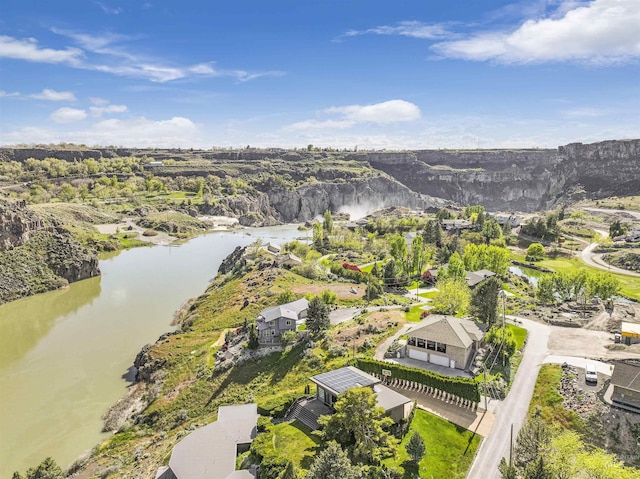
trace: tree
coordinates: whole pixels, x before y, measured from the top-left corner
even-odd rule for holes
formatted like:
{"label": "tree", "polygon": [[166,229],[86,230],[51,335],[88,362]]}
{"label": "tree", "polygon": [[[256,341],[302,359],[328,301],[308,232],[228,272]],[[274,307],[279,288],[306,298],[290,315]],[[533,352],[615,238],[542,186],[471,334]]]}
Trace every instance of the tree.
{"label": "tree", "polygon": [[334,440],[328,443],[326,448],[316,456],[307,473],[305,479],[327,479],[331,478],[348,479],[361,479],[359,469],[351,464],[350,460],[340,446]]}
{"label": "tree", "polygon": [[[384,408],[377,406],[376,397],[371,389],[367,387],[351,389],[340,395],[334,406],[335,414],[328,416],[322,416],[318,421],[324,428],[322,432],[323,436],[326,440],[335,440],[344,447],[348,448],[350,455],[354,461],[365,464],[377,464],[381,458],[386,457],[394,452],[398,442],[396,438],[388,432],[393,420],[385,414]],[[328,477],[340,477],[338,476],[324,476]]]}
{"label": "tree", "polygon": [[424,247],[424,240],[421,235],[417,235],[412,239],[411,250],[411,268],[413,273],[417,272],[419,274],[421,273],[425,262],[427,257],[425,248]]}
{"label": "tree", "polygon": [[482,233],[487,243],[490,243],[491,240],[501,238],[502,236],[502,229],[498,223],[495,219],[490,217],[484,223],[482,229]]}
{"label": "tree", "polygon": [[306,321],[307,327],[312,334],[317,334],[320,332],[328,329],[330,325],[329,314],[329,308],[317,295],[309,303],[307,319]]}
{"label": "tree", "polygon": [[551,432],[542,418],[540,409],[536,409],[531,418],[527,421],[518,434],[516,446],[514,450],[514,462],[516,466],[523,467],[532,462],[538,457],[542,455],[551,438]]}
{"label": "tree", "polygon": [[292,291],[288,290],[280,292],[276,299],[277,304],[279,305],[295,301],[296,300],[296,296]]}
{"label": "tree", "polygon": [[289,459],[285,468],[278,478],[279,479],[299,479],[299,474],[297,468],[296,468],[294,463],[290,460]]}
{"label": "tree", "polygon": [[[26,473],[26,479],[62,479],[66,476],[63,471],[53,458],[47,457],[37,466],[28,469]],[[17,472],[13,474],[13,479],[22,479],[22,476]]]}
{"label": "tree", "polygon": [[604,301],[605,301],[619,294],[621,284],[618,278],[608,273],[591,274],[587,280],[587,288],[590,292],[592,296],[597,296]]}
{"label": "tree", "polygon": [[514,466],[507,463],[503,457],[499,465],[499,470],[503,479],[517,479],[517,470]]}
{"label": "tree", "polygon": [[76,196],[76,190],[71,184],[67,183],[63,183],[60,188],[57,196],[61,201],[65,202],[69,202],[73,200]]}
{"label": "tree", "polygon": [[413,434],[410,438],[406,446],[407,453],[408,453],[411,460],[415,465],[418,465],[424,456],[426,452],[426,448],[423,440],[420,434],[415,430]]}
{"label": "tree", "polygon": [[447,278],[437,282],[436,287],[439,291],[434,297],[432,303],[435,311],[442,314],[456,314],[456,312],[465,312],[470,302],[470,291],[465,280]]}
{"label": "tree", "polygon": [[616,220],[610,225],[609,232],[609,236],[613,238],[620,236],[621,236],[627,233],[627,228],[623,225],[621,224],[620,220]]}
{"label": "tree", "polygon": [[531,243],[527,249],[526,253],[526,257],[528,261],[537,261],[543,258],[544,254],[545,254],[545,250],[543,245],[539,243]]}
{"label": "tree", "polygon": [[367,286],[365,293],[368,301],[376,298],[382,295],[384,291],[382,284],[375,278],[369,278]]}
{"label": "tree", "polygon": [[282,333],[280,337],[280,342],[282,346],[286,348],[287,346],[291,344],[296,340],[297,336],[297,335],[296,331],[291,330],[287,330]]}
{"label": "tree", "polygon": [[259,346],[259,339],[257,330],[255,324],[252,323],[249,327],[248,342],[248,348],[251,349],[257,349]]}
{"label": "tree", "polygon": [[400,267],[401,271],[408,274],[409,273],[408,268],[409,270],[408,263],[409,263],[408,256],[408,250],[406,241],[403,235],[395,235],[391,238],[390,247],[390,253],[393,258]]}
{"label": "tree", "polygon": [[323,302],[328,305],[332,305],[337,303],[337,294],[329,289],[325,289],[320,293],[320,297]]}
{"label": "tree", "polygon": [[553,475],[549,469],[546,464],[543,456],[539,456],[534,462],[528,464],[525,468],[524,472],[523,479],[553,479]]}
{"label": "tree", "polygon": [[393,285],[397,284],[398,280],[398,270],[395,261],[392,259],[385,264],[383,272],[383,281],[385,285]]}
{"label": "tree", "polygon": [[498,298],[499,293],[502,289],[501,281],[497,278],[493,276],[480,283],[472,293],[471,300],[471,313],[484,323],[491,325],[495,323],[497,314]]}
{"label": "tree", "polygon": [[464,264],[459,253],[456,251],[450,256],[447,271],[447,277],[456,280],[463,280],[466,274]]}
{"label": "tree", "polygon": [[442,230],[440,224],[437,220],[429,220],[426,224],[424,230],[422,234],[425,243],[437,244],[437,245],[441,244],[442,238]]}
{"label": "tree", "polygon": [[314,223],[313,228],[313,243],[316,248],[322,248],[324,245],[324,236],[323,225],[319,223]]}
{"label": "tree", "polygon": [[552,304],[556,302],[554,281],[553,277],[549,275],[545,275],[538,280],[536,292],[536,296],[539,301],[544,304]]}
{"label": "tree", "polygon": [[324,214],[323,225],[323,230],[325,234],[325,236],[328,236],[332,234],[333,230],[333,221],[332,217],[331,212],[330,210],[326,210]]}

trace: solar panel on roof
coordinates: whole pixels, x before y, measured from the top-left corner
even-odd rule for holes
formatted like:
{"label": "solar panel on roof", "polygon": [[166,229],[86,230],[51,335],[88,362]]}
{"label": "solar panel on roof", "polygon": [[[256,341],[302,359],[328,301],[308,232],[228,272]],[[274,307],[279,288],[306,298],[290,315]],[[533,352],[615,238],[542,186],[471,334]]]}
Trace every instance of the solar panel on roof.
{"label": "solar panel on roof", "polygon": [[336,370],[327,372],[313,377],[315,380],[335,391],[341,393],[355,387],[369,386],[378,382],[377,379],[370,377],[366,373],[356,370],[348,368],[341,368]]}

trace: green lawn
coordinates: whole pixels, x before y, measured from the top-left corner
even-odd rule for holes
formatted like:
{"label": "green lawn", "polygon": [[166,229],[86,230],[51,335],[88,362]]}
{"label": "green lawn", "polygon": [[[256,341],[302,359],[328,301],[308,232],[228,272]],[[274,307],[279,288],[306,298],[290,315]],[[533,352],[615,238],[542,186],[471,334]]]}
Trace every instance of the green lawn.
{"label": "green lawn", "polygon": [[[592,267],[584,263],[581,259],[576,257],[568,258],[563,257],[561,258],[546,258],[536,263],[536,265],[551,269],[557,272],[579,269],[583,269],[592,272],[603,272],[604,270]],[[628,297],[636,300],[640,300],[640,277],[636,277],[611,273],[614,276],[621,282],[621,293]],[[524,262],[526,261],[523,255],[512,254],[512,259]]]}
{"label": "green lawn", "polygon": [[556,424],[564,428],[569,428],[582,433],[584,429],[581,419],[576,412],[568,409],[563,406],[563,399],[558,390],[561,384],[562,372],[561,366],[556,364],[544,364],[540,369],[529,408],[530,415],[539,407],[543,419],[549,424]]}
{"label": "green lawn", "polygon": [[412,307],[411,307],[410,311],[406,313],[405,312],[405,317],[408,322],[417,322],[421,321],[420,315],[425,311],[421,309],[423,305],[417,305]]}
{"label": "green lawn", "polygon": [[433,299],[438,293],[438,291],[428,291],[430,292],[420,293],[419,292],[419,296],[422,297],[429,299]]}
{"label": "green lawn", "polygon": [[512,324],[506,324],[506,328],[512,332],[514,337],[516,341],[516,350],[520,350],[523,348],[524,344],[527,334],[527,330],[521,327],[516,326]]}
{"label": "green lawn", "polygon": [[419,465],[419,476],[423,478],[442,478],[459,479],[465,478],[481,440],[481,437],[468,430],[422,410],[417,410],[414,417],[409,431],[403,439],[394,458],[389,458],[382,462],[389,467],[394,466],[402,466],[405,470],[404,478],[408,479],[415,477],[412,473],[416,469],[407,462],[409,458],[405,447],[414,431],[418,432],[423,438],[427,451]]}
{"label": "green lawn", "polygon": [[282,456],[294,462],[297,467],[304,469],[308,469],[315,455],[319,440],[316,436],[312,435],[310,429],[299,421],[296,420],[291,422],[286,422],[271,426],[270,432],[272,437],[268,444],[272,446],[272,451],[262,451],[265,455],[265,457]]}

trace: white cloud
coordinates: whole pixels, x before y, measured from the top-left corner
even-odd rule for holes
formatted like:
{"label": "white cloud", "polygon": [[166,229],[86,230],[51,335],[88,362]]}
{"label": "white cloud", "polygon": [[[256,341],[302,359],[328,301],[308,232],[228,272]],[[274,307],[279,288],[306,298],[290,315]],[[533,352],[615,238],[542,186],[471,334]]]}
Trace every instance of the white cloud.
{"label": "white cloud", "polygon": [[576,3],[570,0],[561,3],[555,13],[544,18],[527,20],[518,28],[512,31],[499,31],[478,33],[461,40],[441,42],[431,46],[432,50],[443,57],[479,61],[496,61],[502,63],[530,63],[576,61],[597,64],[608,64],[626,62],[640,57],[640,3],[636,0],[597,0],[587,3]]}
{"label": "white cloud", "polygon": [[11,97],[19,97],[21,93],[17,92],[12,92],[10,93],[3,90],[0,90],[0,98]]}
{"label": "white cloud", "polygon": [[611,111],[607,109],[594,108],[590,107],[578,107],[576,108],[568,109],[561,112],[565,117],[572,118],[595,118],[603,116],[611,113]]}
{"label": "white cloud", "polygon": [[117,15],[123,12],[123,9],[120,7],[112,7],[102,2],[98,1],[94,1],[93,3],[97,5],[104,12],[108,14]]}
{"label": "white cloud", "polygon": [[52,89],[43,89],[40,93],[28,95],[31,98],[42,100],[55,101],[76,101],[76,97],[72,92],[68,91],[56,91]]}
{"label": "white cloud", "polygon": [[79,49],[70,47],[60,50],[39,47],[35,38],[18,39],[8,36],[1,35],[0,38],[0,57],[24,60],[33,62],[54,63],[63,63],[76,64],[83,58],[83,52]]}
{"label": "white cloud", "polygon": [[417,21],[402,21],[393,26],[384,25],[364,30],[350,30],[336,39],[338,40],[344,37],[350,37],[368,34],[385,35],[398,35],[421,39],[439,39],[450,35],[446,24],[436,23],[431,24]]}
{"label": "white cloud", "polygon": [[332,107],[325,110],[326,113],[337,113],[343,115],[345,119],[351,120],[355,122],[369,122],[380,123],[403,122],[414,121],[420,118],[421,114],[420,110],[415,104],[402,100],[390,100],[384,102],[368,105],[355,105],[336,107]]}
{"label": "white cloud", "polygon": [[73,131],[56,131],[49,129],[30,127],[1,133],[0,144],[4,145],[24,143],[30,144],[37,143],[55,143],[64,142],[81,143],[95,145],[120,145],[126,147],[156,147],[160,148],[183,147],[195,147],[201,145],[200,128],[189,119],[182,117],[174,117],[167,120],[153,120],[141,117],[126,120],[114,119],[106,119],[95,123],[86,129]]}
{"label": "white cloud", "polygon": [[51,113],[50,118],[53,121],[57,123],[70,123],[77,122],[83,120],[88,116],[85,110],[66,107],[63,107]]}
{"label": "white cloud", "polygon": [[90,97],[90,100],[92,104],[99,106],[101,106],[109,104],[109,101],[103,98],[97,97]]}
{"label": "white cloud", "polygon": [[92,115],[96,117],[100,117],[104,114],[123,113],[128,111],[127,105],[106,105],[104,106],[91,106],[89,109]]}
{"label": "white cloud", "polygon": [[412,103],[402,100],[391,100],[383,102],[369,105],[352,105],[336,107],[330,107],[319,112],[319,114],[326,115],[337,115],[337,118],[331,118],[323,120],[305,120],[288,125],[283,128],[286,130],[305,130],[328,129],[345,129],[350,128],[360,123],[369,123],[384,124],[400,122],[411,122],[420,119],[421,115],[419,107]]}

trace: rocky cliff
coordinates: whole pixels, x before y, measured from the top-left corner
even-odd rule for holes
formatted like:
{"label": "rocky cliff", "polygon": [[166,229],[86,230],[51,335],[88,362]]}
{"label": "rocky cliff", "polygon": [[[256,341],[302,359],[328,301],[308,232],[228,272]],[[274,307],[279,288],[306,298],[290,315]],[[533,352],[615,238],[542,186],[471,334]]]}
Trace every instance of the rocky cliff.
{"label": "rocky cliff", "polygon": [[22,203],[0,200],[0,303],[58,288],[69,283],[92,277],[100,274],[96,253],[86,249],[65,229],[53,222],[46,221],[30,210]]}
{"label": "rocky cliff", "polygon": [[616,140],[585,145],[578,143],[560,147],[556,150],[482,150],[466,151],[430,150],[401,153],[371,153],[366,156],[373,167],[384,171],[415,191],[465,204],[482,204],[490,210],[515,210],[530,211],[547,208],[565,199],[567,194],[578,191],[591,198],[640,193],[640,140]]}

